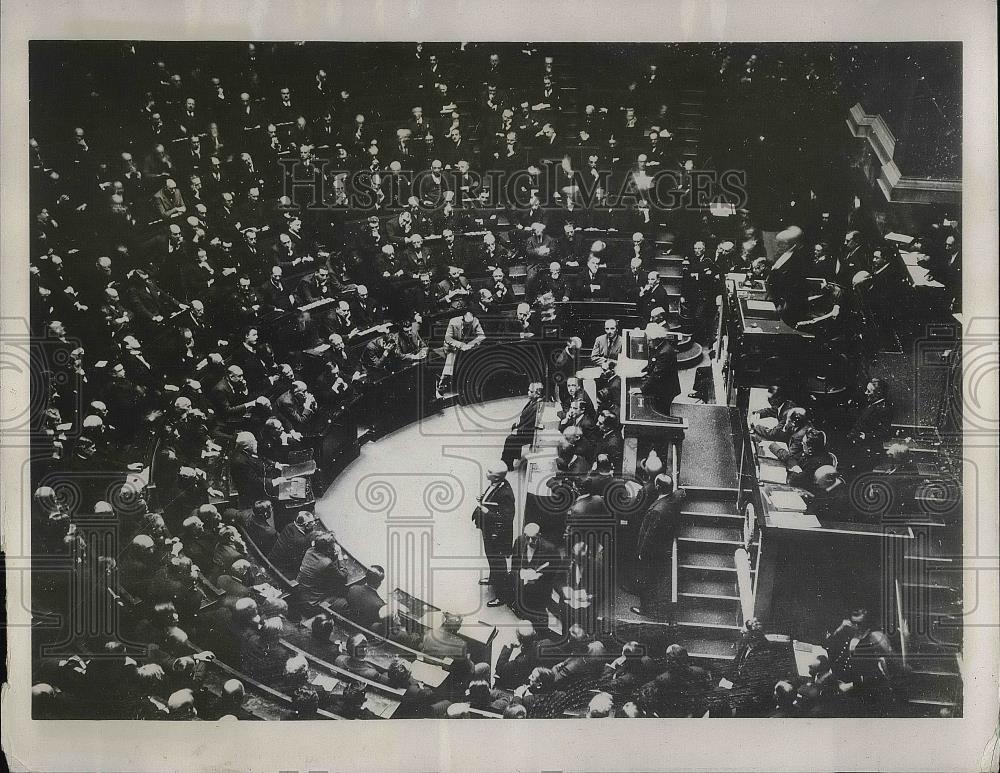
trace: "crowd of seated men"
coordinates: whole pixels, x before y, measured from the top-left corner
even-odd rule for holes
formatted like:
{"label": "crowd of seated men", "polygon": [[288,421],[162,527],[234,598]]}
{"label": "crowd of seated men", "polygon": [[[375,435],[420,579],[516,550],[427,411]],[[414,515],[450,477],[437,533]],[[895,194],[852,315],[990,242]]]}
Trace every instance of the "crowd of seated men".
{"label": "crowd of seated men", "polygon": [[[221,696],[201,688],[207,662],[217,659],[266,684],[284,681],[303,707],[328,706],[341,715],[362,716],[363,695],[313,697],[279,641],[288,623],[326,599],[354,621],[407,645],[464,656],[453,630],[419,642],[378,604],[377,572],[348,587],[343,548],[308,510],[273,507],[283,465],[295,460],[321,425],[339,412],[364,410],[364,396],[383,374],[428,358],[432,345],[443,343],[443,390],[457,357],[485,340],[520,340],[556,318],[558,301],[615,299],[636,303],[641,321],[670,324],[670,303],[653,266],[654,241],[666,215],[648,193],[653,171],[685,169],[669,130],[671,90],[653,64],[630,87],[597,95],[574,118],[575,136],[563,131],[557,60],[525,54],[514,79],[502,58],[488,55],[474,73],[460,52],[447,62],[417,46],[397,90],[410,96],[405,116],[390,119],[376,89],[362,97],[327,76],[329,70],[280,67],[281,51],[249,45],[233,61],[190,64],[149,55],[138,45],[124,51],[102,109],[72,109],[31,141],[31,326],[43,365],[32,385],[43,407],[34,418],[37,455],[32,523],[36,554],[68,556],[84,591],[124,602],[123,634],[150,647],[142,657],[116,639],[97,643],[110,657],[40,664],[34,700],[41,717],[96,711],[91,696],[107,697],[106,714],[118,717],[244,718],[242,684],[224,683]],[[510,698],[494,696],[498,679],[469,660],[467,684],[447,699],[411,684],[404,665],[378,677],[407,688],[416,715],[464,716],[467,704],[513,716],[541,716],[573,674],[614,681],[643,673],[622,716],[673,715],[671,690],[698,680],[693,667],[610,657],[582,626],[578,652],[509,680]],[[589,480],[620,471],[622,440],[616,413],[615,329],[586,347],[602,370],[596,407],[573,379],[585,344],[575,336],[555,358],[562,406],[559,470]],[[758,230],[745,221],[743,252],[715,233],[709,218],[694,217],[681,231],[691,264],[685,298],[698,340],[709,343],[724,273],[743,267],[766,272]],[[807,432],[796,446],[795,473],[824,500],[837,489],[829,453]],[[75,518],[91,512],[115,523],[120,546],[106,553],[85,538]],[[254,588],[266,570],[256,553],[298,585],[290,602],[259,598]],[[65,607],[70,575],[41,573],[35,598],[57,610]],[[871,405],[852,432],[864,457],[884,431],[885,421]],[[850,242],[843,257],[852,272],[878,273],[874,252],[858,259]],[[524,170],[505,191],[490,188],[484,170]],[[443,342],[431,341],[427,318],[449,319]],[[355,641],[341,662],[361,668],[363,642]],[[570,570],[594,558],[570,544]],[[615,189],[633,194],[621,208],[608,199]],[[610,716],[614,708],[602,697],[591,716]],[[590,201],[576,197],[593,180],[601,183]],[[95,684],[114,684],[114,695],[92,691]],[[327,206],[312,207],[301,186]],[[372,196],[360,204],[358,185]]]}

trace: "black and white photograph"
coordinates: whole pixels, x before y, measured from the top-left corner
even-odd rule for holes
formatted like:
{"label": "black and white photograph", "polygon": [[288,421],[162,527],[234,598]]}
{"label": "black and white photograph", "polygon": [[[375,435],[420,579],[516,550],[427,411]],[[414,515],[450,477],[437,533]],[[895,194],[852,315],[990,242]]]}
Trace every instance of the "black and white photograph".
{"label": "black and white photograph", "polygon": [[[295,39],[264,26],[201,35],[196,21],[177,37],[114,26],[25,39],[19,128],[3,166],[20,165],[16,223],[19,251],[4,250],[0,367],[3,389],[5,549],[11,650],[20,648],[19,723],[46,728],[93,726],[103,742],[49,763],[72,769],[125,769],[131,728],[161,742],[195,724],[201,738],[248,738],[226,769],[695,769],[642,743],[662,735],[746,733],[759,744],[849,720],[858,728],[922,726],[977,746],[961,758],[996,770],[996,475],[996,6],[954,3],[935,34],[892,40],[889,26],[838,36],[684,34],[664,16],[604,8],[643,38],[534,24],[529,11],[501,34],[481,24],[340,39],[319,13]],[[599,736],[616,761],[503,755],[531,738]],[[344,745],[370,732],[369,763],[349,767],[335,754],[263,761],[294,736]],[[446,744],[459,719],[498,720],[473,730],[494,755],[437,752],[422,765],[393,744]],[[190,746],[133,763],[155,769],[223,769]],[[782,759],[795,769],[856,769],[830,751],[796,747]],[[979,19],[994,66],[972,70],[967,32]],[[754,753],[726,762],[706,743],[700,766],[756,768]],[[899,770],[889,730],[869,766]],[[57,770],[12,754],[4,736],[11,769]],[[851,744],[851,733],[829,729],[823,747]],[[587,719],[646,720],[623,726],[570,724]]]}

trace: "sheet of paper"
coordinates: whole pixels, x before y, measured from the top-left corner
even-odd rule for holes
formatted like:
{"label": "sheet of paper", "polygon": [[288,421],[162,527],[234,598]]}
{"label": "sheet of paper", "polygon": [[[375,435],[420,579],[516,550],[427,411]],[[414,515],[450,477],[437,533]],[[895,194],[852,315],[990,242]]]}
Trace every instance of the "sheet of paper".
{"label": "sheet of paper", "polygon": [[424,684],[435,688],[441,685],[448,676],[448,672],[438,666],[418,660],[414,660],[411,665],[411,674],[412,678]]}
{"label": "sheet of paper", "polygon": [[787,452],[788,448],[787,444],[779,441],[763,441],[758,446],[760,458],[777,460],[779,458],[771,449],[772,445],[779,449]]}
{"label": "sheet of paper", "polygon": [[807,512],[787,511],[776,511],[768,514],[768,522],[771,527],[796,528],[819,528],[821,524],[815,515]]}
{"label": "sheet of paper", "polygon": [[936,281],[929,278],[929,273],[927,269],[921,266],[912,265],[907,265],[907,269],[916,285],[930,287],[942,288],[944,285]]}
{"label": "sheet of paper", "polygon": [[318,673],[311,679],[311,683],[329,692],[332,692],[341,684],[340,681],[326,674]]}
{"label": "sheet of paper", "polygon": [[805,512],[806,508],[806,504],[802,497],[797,493],[790,491],[772,491],[770,495],[772,503],[777,510]]}
{"label": "sheet of paper", "polygon": [[776,312],[776,307],[773,302],[765,300],[760,300],[748,299],[746,302],[747,309],[751,311],[772,312]]}
{"label": "sheet of paper", "polygon": [[762,464],[760,468],[760,476],[762,481],[775,484],[787,484],[787,471],[784,467],[771,464]]}
{"label": "sheet of paper", "polygon": [[805,677],[809,676],[809,667],[820,655],[827,656],[827,651],[821,646],[798,641],[793,641],[793,651],[798,675]]}
{"label": "sheet of paper", "polygon": [[383,718],[390,718],[399,705],[399,701],[380,694],[369,689],[366,694],[366,700],[362,707]]}

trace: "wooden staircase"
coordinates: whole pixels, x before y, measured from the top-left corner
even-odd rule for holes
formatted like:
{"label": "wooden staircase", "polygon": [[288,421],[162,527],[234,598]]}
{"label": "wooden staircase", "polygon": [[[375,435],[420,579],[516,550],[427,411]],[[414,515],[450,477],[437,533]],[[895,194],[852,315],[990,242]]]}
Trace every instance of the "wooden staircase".
{"label": "wooden staircase", "polygon": [[896,608],[900,648],[906,674],[904,682],[905,699],[914,717],[960,716],[962,711],[962,611],[960,559],[942,554],[942,542],[937,539],[918,540],[903,561],[903,572],[896,582]]}
{"label": "wooden staircase", "polygon": [[742,529],[743,520],[736,509],[736,492],[724,492],[690,488],[682,512],[682,522],[675,538],[676,572],[676,603],[674,620],[679,629],[677,642],[686,647],[692,657],[721,661],[734,660],[735,648],[743,623],[734,553],[743,546]]}

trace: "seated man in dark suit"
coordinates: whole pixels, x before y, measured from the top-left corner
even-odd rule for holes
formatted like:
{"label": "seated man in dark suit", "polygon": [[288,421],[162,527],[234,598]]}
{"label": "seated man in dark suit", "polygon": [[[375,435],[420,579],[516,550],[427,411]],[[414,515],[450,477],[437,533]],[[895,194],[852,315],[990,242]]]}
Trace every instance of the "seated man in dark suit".
{"label": "seated man in dark suit", "polygon": [[519,303],[513,315],[506,318],[504,325],[504,335],[511,340],[521,340],[535,337],[538,330],[538,323],[537,316],[533,314],[531,307],[528,303]]}
{"label": "seated man in dark suit", "polygon": [[561,400],[561,409],[558,415],[562,420],[573,401],[583,401],[584,412],[588,417],[592,419],[596,417],[596,410],[589,395],[583,387],[581,380],[576,375],[566,379],[565,386],[565,391]]}
{"label": "seated man in dark suit", "polygon": [[297,590],[299,602],[306,605],[314,605],[332,597],[344,597],[349,574],[344,554],[333,532],[324,532],[315,537],[312,544],[303,557],[297,576],[298,586]]}
{"label": "seated man in dark suit", "polygon": [[617,414],[609,410],[600,410],[596,425],[596,439],[599,455],[606,455],[610,461],[613,469],[617,472],[621,472],[623,460],[624,446],[621,429]]}
{"label": "seated man in dark suit", "polygon": [[535,628],[530,622],[524,621],[519,624],[516,631],[516,642],[503,647],[498,657],[495,672],[497,686],[507,689],[515,689],[526,683],[532,671],[540,664],[539,647],[543,642],[552,645],[551,641],[545,640],[539,641]]}
{"label": "seated man in dark suit", "polygon": [[[607,300],[610,296],[611,285],[607,277],[600,267],[601,258],[593,252],[588,258],[586,268],[577,274],[573,296],[574,300]],[[596,241],[592,249],[598,245],[604,244]]]}
{"label": "seated man in dark suit", "polygon": [[251,510],[243,519],[243,527],[247,537],[258,547],[262,554],[267,555],[272,549],[277,538],[273,516],[273,507],[271,502],[266,499],[255,501]]}
{"label": "seated man in dark suit", "polygon": [[462,269],[454,265],[448,265],[448,275],[435,285],[435,293],[439,308],[448,309],[455,311],[463,311],[470,303],[471,286]]}
{"label": "seated man in dark suit", "polygon": [[375,380],[401,368],[402,362],[398,349],[398,339],[391,331],[386,330],[365,345],[361,362],[370,379]]}
{"label": "seated man in dark suit", "polygon": [[655,271],[648,271],[647,276],[647,281],[638,291],[638,309],[640,320],[651,320],[653,310],[657,308],[669,308],[669,298],[666,288],[662,285],[660,275]]}
{"label": "seated man in dark suit", "polygon": [[296,290],[296,295],[300,305],[308,304],[318,300],[334,297],[339,292],[332,278],[330,270],[325,266],[320,266],[315,273],[302,279]]}
{"label": "seated man in dark suit", "polygon": [[532,302],[539,296],[551,291],[555,301],[559,302],[568,301],[570,296],[570,288],[566,278],[563,274],[561,265],[558,261],[554,261],[549,264],[548,271],[539,271],[526,286],[526,299]]}
{"label": "seated man in dark suit", "polygon": [[240,509],[250,509],[256,501],[271,498],[266,488],[279,485],[285,479],[279,476],[273,478],[269,477],[269,464],[257,454],[257,440],[251,432],[239,432],[236,438],[236,447],[230,459],[230,474],[237,492]]}
{"label": "seated man in dark suit", "polygon": [[317,521],[314,515],[308,511],[302,509],[296,516],[294,520],[283,528],[278,535],[273,547],[267,555],[269,561],[288,578],[296,577],[303,558],[311,543],[312,537]]}
{"label": "seated man in dark suit", "polygon": [[579,428],[586,440],[590,441],[596,433],[595,423],[588,413],[593,411],[593,406],[589,405],[589,412],[587,404],[582,398],[571,401],[565,412],[565,414],[558,425],[560,432],[564,432],[568,427],[575,427]]}
{"label": "seated man in dark suit", "polygon": [[305,433],[309,432],[319,408],[318,402],[309,390],[305,382],[301,381],[295,381],[290,389],[278,398],[277,405],[277,412],[286,427],[290,430]]}
{"label": "seated man in dark suit", "polygon": [[851,500],[849,485],[833,466],[827,465],[816,469],[814,475],[815,484],[812,492],[812,497],[808,497],[808,510],[824,521],[835,521],[849,522],[855,520],[857,511]]}
{"label": "seated man in dark suit", "polygon": [[621,378],[616,374],[617,360],[608,359],[601,363],[601,373],[595,380],[595,386],[597,394],[597,411],[611,411],[617,415],[621,407]]}
{"label": "seated man in dark suit", "polygon": [[381,566],[373,565],[367,569],[364,583],[356,583],[347,590],[345,615],[363,627],[372,628],[380,623],[380,610],[386,603],[379,594],[378,590],[385,578],[385,571]]}

